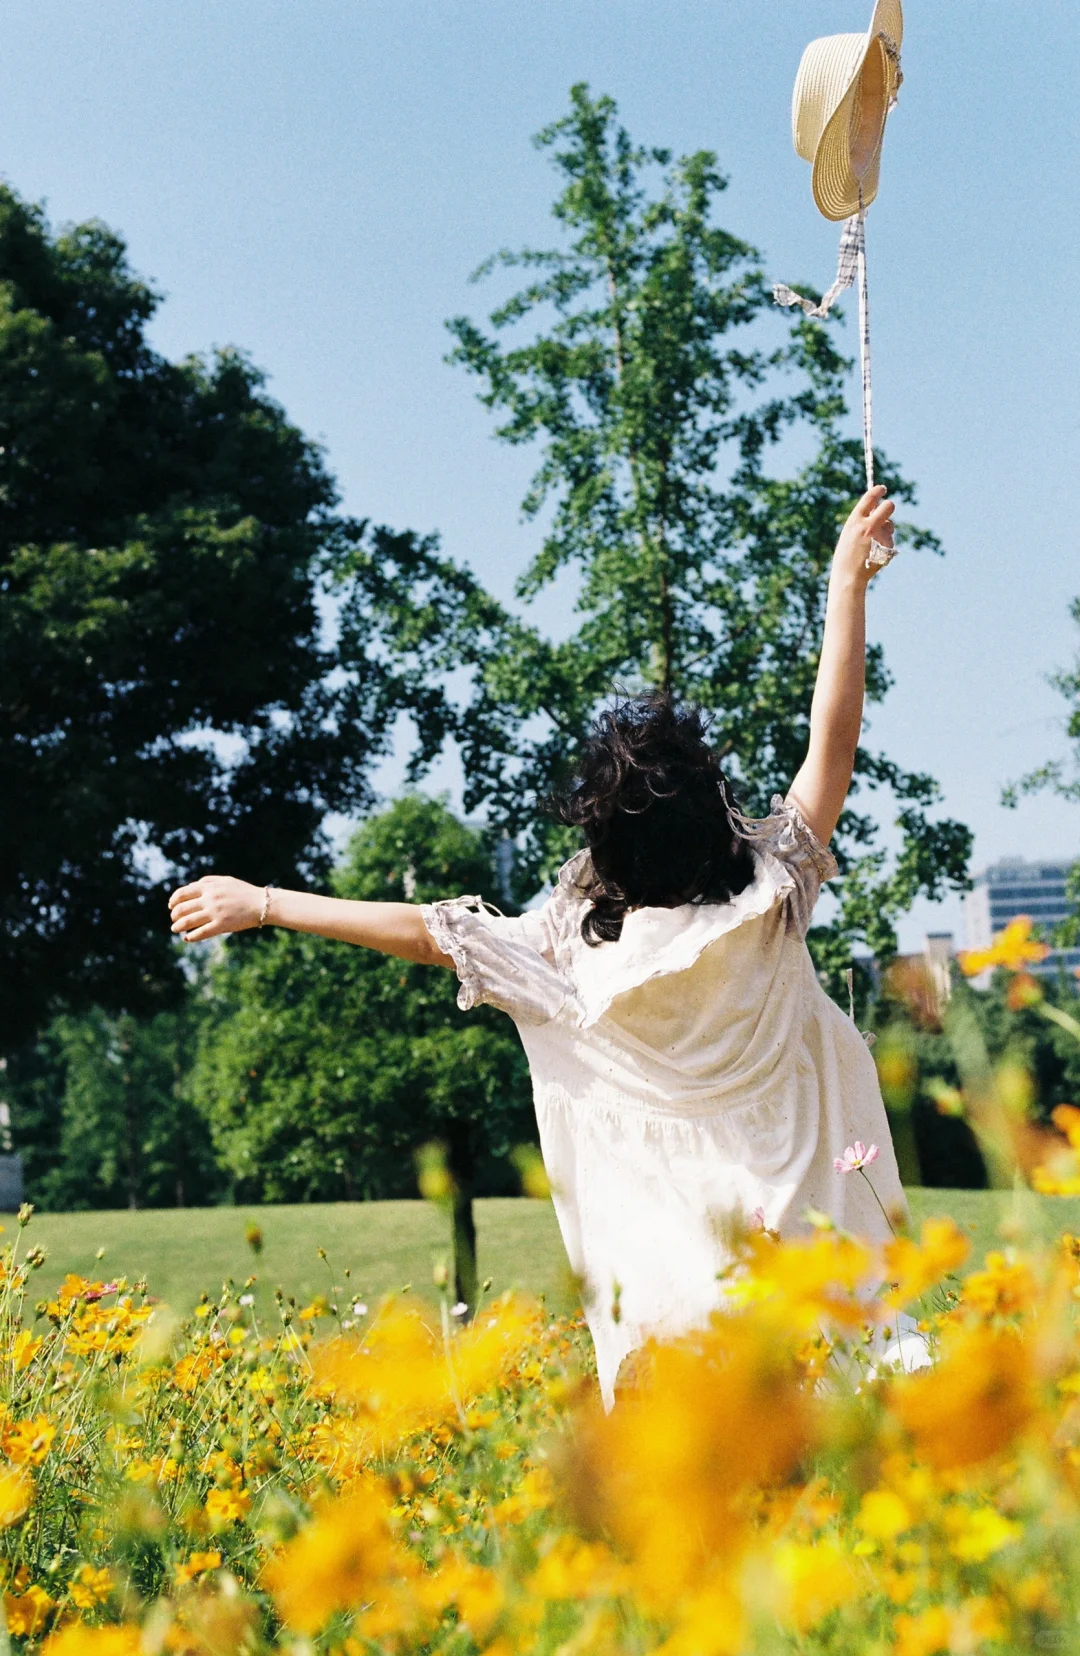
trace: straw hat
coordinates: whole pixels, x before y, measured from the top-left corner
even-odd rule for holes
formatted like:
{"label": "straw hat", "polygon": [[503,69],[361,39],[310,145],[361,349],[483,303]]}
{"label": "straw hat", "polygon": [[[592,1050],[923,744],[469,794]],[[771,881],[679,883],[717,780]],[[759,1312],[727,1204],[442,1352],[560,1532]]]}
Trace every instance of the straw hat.
{"label": "straw hat", "polygon": [[804,52],[796,78],[792,110],[793,139],[797,154],[813,164],[812,187],[815,203],[826,218],[839,221],[858,213],[860,202],[867,207],[877,194],[881,151],[886,119],[901,81],[900,54],[903,32],[902,0],[877,0],[867,34],[839,34],[811,41]]}

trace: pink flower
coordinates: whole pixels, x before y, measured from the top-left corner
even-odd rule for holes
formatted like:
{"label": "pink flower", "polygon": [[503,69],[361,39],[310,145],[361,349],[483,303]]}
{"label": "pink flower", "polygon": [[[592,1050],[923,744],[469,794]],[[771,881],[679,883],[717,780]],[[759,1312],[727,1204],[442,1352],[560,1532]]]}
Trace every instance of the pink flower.
{"label": "pink flower", "polygon": [[834,1159],[835,1170],[839,1173],[846,1173],[862,1169],[875,1161],[881,1153],[876,1145],[865,1146],[861,1141],[855,1141],[854,1145],[846,1148],[843,1157]]}
{"label": "pink flower", "polygon": [[95,1303],[106,1295],[116,1293],[119,1283],[111,1282],[106,1284],[94,1285],[78,1297],[88,1303]]}

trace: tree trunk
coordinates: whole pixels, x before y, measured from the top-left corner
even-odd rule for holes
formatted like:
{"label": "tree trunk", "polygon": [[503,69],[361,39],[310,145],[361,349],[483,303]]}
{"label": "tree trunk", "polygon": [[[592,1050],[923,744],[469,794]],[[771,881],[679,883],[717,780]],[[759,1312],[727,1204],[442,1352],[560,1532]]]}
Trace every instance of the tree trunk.
{"label": "tree trunk", "polygon": [[471,1317],[477,1308],[478,1288],[475,1218],[473,1207],[473,1195],[475,1176],[475,1150],[471,1128],[467,1122],[450,1122],[447,1137],[448,1169],[452,1176],[454,1189],[451,1212],[453,1277],[454,1302],[467,1306],[467,1317]]}

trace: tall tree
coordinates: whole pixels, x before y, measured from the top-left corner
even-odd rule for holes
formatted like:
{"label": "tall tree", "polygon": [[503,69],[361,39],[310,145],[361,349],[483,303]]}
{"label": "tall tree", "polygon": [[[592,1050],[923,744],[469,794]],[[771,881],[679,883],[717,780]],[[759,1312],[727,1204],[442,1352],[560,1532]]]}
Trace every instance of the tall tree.
{"label": "tall tree", "polygon": [[163,989],[178,986],[163,905],[168,869],[240,865],[282,882],[325,865],[318,831],[326,811],[364,802],[363,765],[384,738],[380,673],[373,663],[358,662],[344,692],[328,679],[335,657],[322,645],[318,587],[362,531],[335,515],[335,490],[320,454],[266,394],[261,375],[235,350],[173,364],[151,348],[146,331],[158,298],[130,269],[122,240],[96,221],[54,234],[38,210],[4,187],[0,191],[0,792],[5,800],[0,837],[0,1047],[32,1035],[53,1004],[153,1010]]}
{"label": "tall tree", "polygon": [[[595,707],[615,689],[662,687],[711,710],[714,735],[750,811],[767,810],[770,792],[793,777],[805,751],[829,565],[839,527],[861,489],[861,447],[844,433],[846,362],[821,324],[772,316],[771,329],[790,328],[779,348],[766,345],[770,297],[754,249],[711,222],[715,199],[726,182],[705,150],[674,162],[665,150],[638,148],[618,123],[615,105],[580,85],[572,89],[570,113],[538,135],[562,182],[553,210],[565,236],[559,249],[497,254],[477,274],[524,268],[530,279],[492,312],[489,332],[463,316],[452,322],[453,358],[481,381],[481,400],[500,417],[496,435],[511,445],[538,445],[541,457],[523,511],[544,524],[541,546],[516,587],[525,605],[560,577],[574,582],[577,629],[557,641],[494,602],[431,543],[406,540],[357,547],[353,563],[367,607],[345,606],[345,649],[358,659],[377,624],[414,682],[429,684],[457,661],[472,666],[472,696],[430,705],[415,763],[422,767],[443,732],[459,741],[467,775],[466,803],[522,839],[522,889],[549,872],[569,848],[565,836],[538,817],[535,802],[566,772]],[[895,950],[894,922],[917,895],[964,887],[971,836],[963,824],[926,815],[940,795],[935,780],[860,746],[854,790],[888,787],[896,798],[902,849],[888,869],[871,816],[851,805],[841,819],[836,842],[844,873],[838,921],[816,938],[820,956],[835,978],[857,938],[886,956]],[[775,475],[781,439],[799,429],[813,442],[811,457],[789,478]],[[879,646],[868,658],[868,700],[880,702],[890,683]],[[879,454],[878,474],[898,499],[912,501],[913,487]],[[907,525],[899,538],[910,549],[940,550],[932,535]]]}
{"label": "tall tree", "polygon": [[49,1211],[203,1205],[219,1200],[227,1184],[216,1164],[206,1123],[191,1103],[190,1088],[198,1011],[194,998],[190,1005],[140,1020],[127,1013],[111,1016],[96,1008],[80,1015],[60,1014],[35,1041],[16,1052],[0,1078],[0,1094],[9,1108],[14,1141],[24,1161],[27,1198]]}
{"label": "tall tree", "polygon": [[[484,1007],[463,1017],[455,1006],[458,984],[452,973],[387,958],[372,951],[295,933],[280,932],[228,944],[210,976],[211,997],[194,1080],[194,1097],[209,1122],[220,1160],[233,1177],[238,1198],[275,1201],[407,1197],[416,1192],[415,1154],[428,1141],[443,1141],[451,1174],[459,1297],[474,1304],[475,1246],[471,1201],[475,1188],[517,1190],[507,1159],[515,1144],[535,1137],[525,1058],[508,1019]],[[362,823],[331,883],[335,896],[364,900],[429,901],[466,892],[494,897],[492,848],[484,836],[458,822],[443,803],[410,794]]]}

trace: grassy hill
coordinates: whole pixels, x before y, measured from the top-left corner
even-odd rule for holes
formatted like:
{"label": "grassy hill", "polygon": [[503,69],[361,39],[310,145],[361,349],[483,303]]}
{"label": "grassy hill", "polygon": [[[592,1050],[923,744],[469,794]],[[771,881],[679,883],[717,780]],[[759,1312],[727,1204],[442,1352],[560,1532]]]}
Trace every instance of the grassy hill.
{"label": "grassy hill", "polygon": [[[49,1252],[47,1262],[35,1282],[35,1297],[49,1293],[68,1271],[103,1279],[147,1277],[151,1292],[183,1311],[189,1309],[205,1290],[213,1295],[227,1276],[239,1283],[256,1274],[256,1304],[269,1308],[273,1289],[279,1285],[302,1304],[318,1292],[370,1302],[405,1287],[430,1299],[434,1262],[447,1254],[447,1227],[440,1212],[419,1200],[385,1202],[35,1215],[21,1245],[37,1242]],[[515,1286],[565,1304],[571,1292],[565,1258],[550,1203],[523,1199],[485,1199],[476,1203],[480,1273],[492,1279],[492,1294]],[[946,1213],[971,1230],[977,1260],[1006,1236],[1030,1234],[1048,1237],[1066,1230],[1080,1232],[1080,1199],[1014,1197],[1008,1193],[914,1189],[908,1192],[916,1224],[931,1213]],[[261,1227],[265,1246],[257,1259],[243,1238],[249,1220]],[[5,1241],[16,1228],[14,1218],[7,1218]]]}

